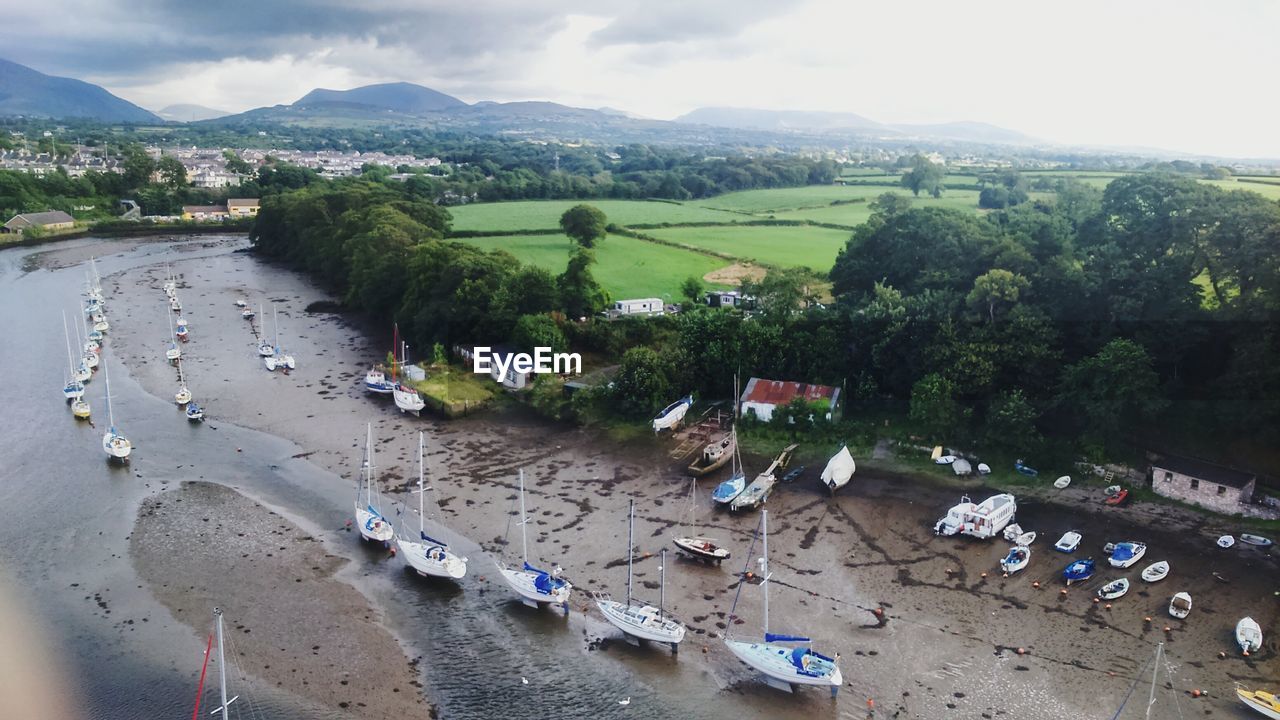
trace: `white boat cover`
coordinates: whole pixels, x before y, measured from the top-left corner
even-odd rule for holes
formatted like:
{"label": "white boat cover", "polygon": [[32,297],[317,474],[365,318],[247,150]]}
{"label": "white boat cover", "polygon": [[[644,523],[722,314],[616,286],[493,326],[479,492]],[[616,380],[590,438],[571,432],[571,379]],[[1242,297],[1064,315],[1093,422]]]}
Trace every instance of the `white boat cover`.
{"label": "white boat cover", "polygon": [[821,475],[821,480],[828,488],[835,490],[847,484],[856,470],[856,463],[849,451],[847,446],[843,446],[840,451],[829,460]]}
{"label": "white boat cover", "polygon": [[972,473],[972,466],[968,461],[962,458],[957,458],[951,465],[953,471],[957,476],[968,475]]}

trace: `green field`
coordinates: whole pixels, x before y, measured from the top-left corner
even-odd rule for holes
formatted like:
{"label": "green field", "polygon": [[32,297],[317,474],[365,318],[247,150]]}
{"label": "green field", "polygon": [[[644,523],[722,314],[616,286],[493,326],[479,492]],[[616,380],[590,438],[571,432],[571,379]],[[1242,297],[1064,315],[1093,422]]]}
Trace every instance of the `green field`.
{"label": "green field", "polygon": [[647,235],[682,244],[705,248],[739,258],[782,267],[805,266],[824,273],[833,266],[838,249],[844,247],[851,231],[808,226],[716,226],[712,227],[686,227],[644,231]]}
{"label": "green field", "polygon": [[738,218],[732,214],[691,204],[636,200],[556,200],[552,201],[518,201],[491,203],[475,203],[447,208],[453,216],[453,229],[460,231],[482,231],[505,232],[558,228],[561,215],[569,208],[577,204],[586,203],[596,207],[607,215],[609,222],[621,225],[702,222],[730,222]]}
{"label": "green field", "polygon": [[1243,190],[1255,192],[1273,200],[1280,200],[1280,184],[1272,182],[1241,182],[1233,179],[1231,180],[1206,180],[1202,181],[1216,186],[1226,190]]}
{"label": "green field", "polygon": [[[701,277],[710,271],[729,265],[728,261],[691,251],[618,235],[611,235],[595,249],[597,263],[592,269],[595,278],[616,299],[650,297],[659,297],[673,300],[680,298],[680,283],[689,276]],[[569,238],[559,235],[512,235],[459,239],[483,248],[506,250],[523,262],[543,267],[557,275],[565,269],[571,247]]]}
{"label": "green field", "polygon": [[874,185],[856,186],[818,185],[790,188],[752,190],[730,193],[702,200],[688,201],[701,207],[765,215],[778,211],[829,205],[834,202],[862,199],[872,199],[884,193],[893,191],[891,187]]}

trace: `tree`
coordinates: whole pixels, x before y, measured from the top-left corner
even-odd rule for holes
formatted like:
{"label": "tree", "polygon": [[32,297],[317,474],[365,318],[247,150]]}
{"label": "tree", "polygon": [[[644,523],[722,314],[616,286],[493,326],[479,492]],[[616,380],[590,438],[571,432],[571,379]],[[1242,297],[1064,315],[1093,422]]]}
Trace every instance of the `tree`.
{"label": "tree", "polygon": [[622,414],[633,417],[648,417],[670,402],[671,386],[668,366],[654,350],[646,347],[633,347],[623,355],[618,372],[615,376],[611,394],[617,407]]}
{"label": "tree", "polygon": [[955,396],[955,389],[951,382],[937,373],[932,373],[918,380],[912,388],[909,417],[932,438],[939,439],[962,431],[961,426],[970,418],[971,410],[960,405]]}
{"label": "tree", "polygon": [[1095,355],[1084,359],[1065,370],[1059,391],[1060,401],[1073,411],[1083,423],[1085,434],[1097,444],[1114,447],[1123,430],[1137,427],[1140,422],[1151,418],[1168,404],[1160,387],[1159,378],[1152,368],[1152,361],[1145,348],[1130,339],[1118,338],[1109,342]]}
{"label": "tree", "polygon": [[805,268],[786,268],[782,269],[770,269],[759,282],[743,280],[743,293],[756,298],[757,306],[767,318],[776,321],[785,321],[801,311],[815,300],[815,294],[812,288],[813,280]]}
{"label": "tree", "polygon": [[1036,427],[1038,413],[1019,387],[1000,393],[994,398],[986,413],[986,435],[988,443],[1018,453],[1027,453],[1035,447],[1041,439]]}
{"label": "tree", "polygon": [[1011,305],[1018,302],[1021,293],[1030,286],[1026,278],[1003,269],[993,269],[976,278],[972,289],[967,297],[968,304],[974,308],[985,308],[988,315],[988,321],[994,323],[997,306],[1003,304]]}
{"label": "tree", "polygon": [[514,346],[520,350],[531,352],[536,348],[549,348],[554,352],[563,352],[568,346],[565,336],[553,318],[547,315],[523,315],[516,321],[511,340]]}
{"label": "tree", "polygon": [[253,174],[253,166],[244,160],[232,150],[228,149],[223,151],[223,157],[225,161],[225,169],[229,172],[240,175],[249,175]]}
{"label": "tree", "polygon": [[922,154],[916,154],[911,160],[911,170],[904,174],[901,180],[902,187],[911,190],[914,196],[918,196],[923,191],[936,198],[940,197],[944,188],[942,182],[945,172],[941,166],[932,162]]}
{"label": "tree", "polygon": [[701,280],[695,276],[688,276],[681,284],[681,296],[691,305],[696,305],[701,302],[703,295],[703,285]]}
{"label": "tree", "polygon": [[569,209],[561,216],[560,225],[565,234],[575,241],[583,248],[588,249],[592,248],[606,236],[607,218],[605,214],[593,205],[579,204]]}
{"label": "tree", "polygon": [[166,154],[156,164],[156,170],[160,175],[162,184],[174,189],[185,186],[187,182],[186,167],[176,158]]}
{"label": "tree", "polygon": [[572,252],[566,270],[557,279],[556,283],[560,298],[561,307],[569,318],[586,317],[602,311],[608,303],[609,299],[608,293],[597,283],[591,272],[590,267],[594,262],[594,254],[588,249],[580,247]]}

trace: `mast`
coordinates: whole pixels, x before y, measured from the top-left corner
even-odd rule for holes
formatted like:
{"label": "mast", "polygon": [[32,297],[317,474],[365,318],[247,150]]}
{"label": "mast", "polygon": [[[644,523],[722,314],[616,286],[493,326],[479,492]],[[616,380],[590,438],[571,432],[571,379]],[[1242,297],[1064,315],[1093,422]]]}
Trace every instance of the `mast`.
{"label": "mast", "polygon": [[1152,709],[1155,703],[1155,692],[1160,663],[1163,652],[1163,642],[1157,644],[1156,652],[1152,670],[1152,679],[1148,705],[1146,711],[1146,718],[1150,720]]}
{"label": "mast", "polygon": [[367,442],[366,446],[367,462],[366,491],[366,506],[372,506],[372,487],[374,480],[374,450],[372,445],[371,422],[367,426]]}
{"label": "mast", "polygon": [[65,309],[62,312],[62,319],[64,327],[64,338],[66,343],[68,355],[69,369],[72,375],[73,382],[75,370],[69,336],[69,332],[66,318]]}
{"label": "mast", "polygon": [[424,454],[423,450],[424,442],[424,433],[420,430],[419,437],[419,477],[418,481],[419,489],[419,507],[420,529],[420,538],[425,535],[423,510],[424,504],[423,498],[425,493],[423,477],[424,471]]}
{"label": "mast", "polygon": [[224,651],[223,634],[223,614],[221,608],[215,608],[214,613],[216,620],[218,647],[218,663],[220,678],[220,698],[221,702],[220,709],[224,720],[227,718],[227,706],[228,706]]}
{"label": "mast", "polygon": [[109,421],[110,433],[115,434],[115,428],[112,409],[109,382],[109,373],[108,362],[104,356],[101,362],[104,374],[104,380],[106,387],[106,402],[108,410]]}
{"label": "mast", "polygon": [[660,563],[659,567],[660,573],[660,593],[659,614],[659,618],[663,618],[663,609],[665,597],[665,559],[667,551],[664,547],[660,552]]}
{"label": "mast", "polygon": [[519,484],[520,498],[521,518],[520,523],[522,534],[522,543],[524,563],[528,565],[527,542],[527,536],[525,512],[524,483],[524,473],[522,468],[519,472]]}
{"label": "mast", "polygon": [[634,554],[633,532],[634,528],[634,499],[630,500],[628,537],[627,552],[628,556],[627,575],[627,607],[632,606],[633,582],[633,573],[632,569]]}
{"label": "mast", "polygon": [[769,576],[768,566],[767,527],[767,510],[762,510],[762,524],[763,546],[762,569],[763,578],[762,585],[764,596],[764,629],[766,638],[769,632],[769,615],[768,586]]}

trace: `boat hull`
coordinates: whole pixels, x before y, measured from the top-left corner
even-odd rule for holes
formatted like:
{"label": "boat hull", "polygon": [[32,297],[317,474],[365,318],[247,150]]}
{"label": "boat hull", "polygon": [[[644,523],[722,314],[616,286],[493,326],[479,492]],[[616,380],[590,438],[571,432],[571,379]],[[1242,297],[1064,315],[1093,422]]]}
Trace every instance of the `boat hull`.
{"label": "boat hull", "polygon": [[1274,720],[1280,720],[1280,700],[1270,693],[1250,691],[1237,687],[1236,692],[1237,696],[1245,706],[1253,710],[1264,717]]}
{"label": "boat hull", "polygon": [[596,601],[597,606],[608,621],[624,633],[643,640],[672,644],[678,644],[685,638],[686,628],[678,623],[658,616],[657,609],[647,605],[629,607],[624,603],[598,597]]}
{"label": "boat hull", "polygon": [[524,601],[536,604],[549,603],[564,605],[567,611],[567,604],[571,594],[572,586],[568,583],[549,592],[542,592],[536,586],[535,582],[538,576],[536,573],[504,567],[500,567],[500,571],[504,579]]}
{"label": "boat hull", "polygon": [[730,558],[731,554],[727,549],[720,547],[706,538],[688,537],[678,537],[673,539],[674,546],[681,552],[695,558],[717,562],[717,563]]}
{"label": "boat hull", "polygon": [[754,643],[739,641],[726,641],[727,647],[739,660],[773,680],[789,685],[799,685],[828,687],[835,691],[844,682],[839,667],[832,663],[831,672],[822,674],[808,674],[803,672],[791,662],[790,657],[795,648],[784,645],[768,643]]}
{"label": "boat hull", "polygon": [[420,575],[424,576],[460,579],[467,574],[467,560],[450,552],[440,545],[400,540],[396,540],[397,547],[411,568]]}
{"label": "boat hull", "polygon": [[355,512],[356,522],[363,540],[385,544],[389,544],[395,535],[390,522],[384,518],[374,514],[363,508],[357,507]]}

